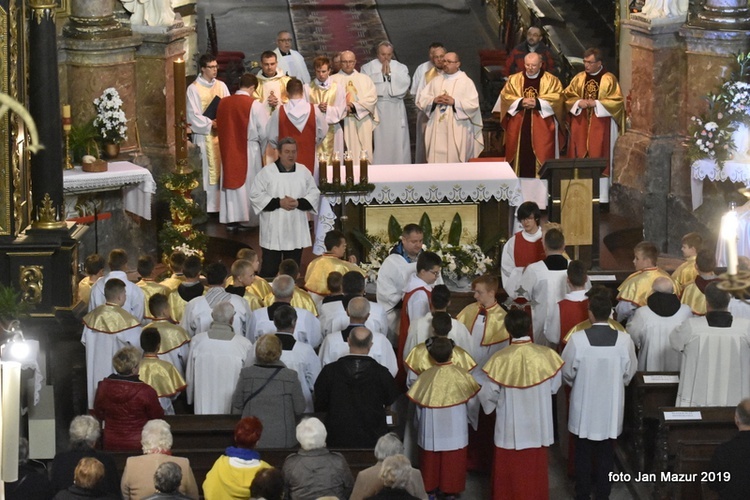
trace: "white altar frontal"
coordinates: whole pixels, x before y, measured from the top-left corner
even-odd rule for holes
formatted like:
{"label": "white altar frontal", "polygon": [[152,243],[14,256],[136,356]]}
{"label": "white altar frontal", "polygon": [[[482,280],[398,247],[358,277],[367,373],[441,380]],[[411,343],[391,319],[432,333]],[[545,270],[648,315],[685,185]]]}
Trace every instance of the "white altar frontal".
{"label": "white altar frontal", "polygon": [[[401,225],[411,222],[417,223],[423,211],[429,214],[434,228],[437,222],[433,216],[444,206],[450,206],[450,213],[457,212],[461,215],[465,229],[476,238],[483,227],[486,231],[488,221],[480,222],[480,206],[494,201],[507,207],[516,207],[525,201],[536,201],[542,208],[546,207],[547,191],[545,183],[538,179],[518,179],[508,162],[479,162],[469,163],[370,165],[368,171],[369,182],[376,187],[371,193],[347,193],[344,197],[346,204],[365,208],[361,230],[367,227],[368,232],[374,233],[371,223],[377,220],[378,228],[397,209],[404,210],[410,220],[406,221],[398,220]],[[322,235],[334,228],[337,217],[333,208],[343,213],[341,193],[328,193],[322,196],[317,228],[317,239],[314,251],[322,254]],[[493,221],[508,232],[512,227],[506,228],[508,221]],[[354,164],[354,179],[359,179],[359,166]],[[334,181],[330,165],[328,171],[328,183]],[[447,222],[446,231],[450,224],[450,217]]]}

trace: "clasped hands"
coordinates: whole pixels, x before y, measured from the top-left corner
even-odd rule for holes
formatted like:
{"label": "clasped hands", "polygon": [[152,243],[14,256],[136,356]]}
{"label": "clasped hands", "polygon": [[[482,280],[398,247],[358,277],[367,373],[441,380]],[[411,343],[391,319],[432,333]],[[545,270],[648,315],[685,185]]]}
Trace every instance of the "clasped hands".
{"label": "clasped hands", "polygon": [[442,105],[453,106],[455,103],[455,99],[453,98],[449,95],[445,94],[441,94],[434,99],[434,104],[438,105]]}
{"label": "clasped hands", "polygon": [[578,104],[579,108],[583,109],[594,108],[596,105],[596,101],[592,99],[582,99],[577,102],[579,103]]}
{"label": "clasped hands", "polygon": [[536,98],[532,97],[526,97],[528,98],[523,98],[521,102],[521,107],[525,109],[535,109],[537,104]]}
{"label": "clasped hands", "polygon": [[286,196],[280,199],[280,207],[285,210],[291,211],[297,208],[299,204],[298,200],[289,196]]}

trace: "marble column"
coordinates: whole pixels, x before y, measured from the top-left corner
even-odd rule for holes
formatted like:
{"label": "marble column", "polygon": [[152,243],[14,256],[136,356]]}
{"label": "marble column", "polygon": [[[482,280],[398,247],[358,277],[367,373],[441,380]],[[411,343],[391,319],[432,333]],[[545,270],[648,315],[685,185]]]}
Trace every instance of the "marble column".
{"label": "marble column", "polygon": [[631,68],[631,93],[630,128],[618,140],[615,146],[613,187],[610,193],[612,212],[635,220],[643,220],[645,239],[652,241],[663,251],[667,251],[669,225],[678,226],[669,219],[668,202],[675,193],[689,194],[689,179],[677,178],[673,167],[682,151],[679,146],[683,139],[684,110],[682,104],[684,93],[685,56],[682,41],[677,34],[683,22],[655,25],[639,21],[627,20],[622,23],[630,33]]}
{"label": "marble column", "polygon": [[690,23],[693,26],[726,30],[741,30],[750,28],[750,10],[747,0],[707,0],[700,6],[697,14]]}
{"label": "marble column", "polygon": [[173,62],[179,58],[186,59],[186,40],[194,34],[194,28],[185,26],[179,21],[170,27],[132,26],[133,31],[141,36],[143,41],[136,54],[138,126],[141,144],[144,154],[150,158],[155,171],[169,171],[174,165],[175,142],[174,111]]}
{"label": "marble column", "polygon": [[33,227],[41,229],[62,229],[68,226],[61,220],[63,207],[62,170],[62,130],[57,61],[55,14],[55,3],[45,0],[30,0],[32,13],[29,25],[29,52],[34,55],[29,60],[29,110],[36,124],[40,141],[45,148],[31,156],[31,177],[33,214]]}
{"label": "marble column", "polygon": [[67,81],[68,101],[71,105],[73,124],[80,125],[89,121],[95,117],[94,99],[100,96],[106,88],[113,87],[118,91],[123,102],[123,109],[127,119],[128,139],[121,144],[121,151],[126,152],[136,150],[135,123],[137,105],[136,100],[136,69],[135,54],[142,41],[140,35],[134,35],[129,27],[120,23],[114,16],[114,0],[72,0],[70,20],[63,30],[62,46],[67,72]]}

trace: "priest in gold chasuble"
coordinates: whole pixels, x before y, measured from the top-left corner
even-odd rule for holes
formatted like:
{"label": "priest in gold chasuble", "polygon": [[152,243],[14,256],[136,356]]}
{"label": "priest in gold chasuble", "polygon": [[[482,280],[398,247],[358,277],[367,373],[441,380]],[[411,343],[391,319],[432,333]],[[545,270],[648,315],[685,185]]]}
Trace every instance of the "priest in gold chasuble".
{"label": "priest in gold chasuble", "polygon": [[315,77],[311,83],[305,85],[305,93],[309,102],[316,105],[321,112],[325,114],[328,131],[322,142],[316,146],[316,157],[323,154],[329,162],[334,151],[344,152],[344,138],[341,122],[346,116],[347,110],[345,92],[342,87],[331,78],[330,73],[331,64],[329,58],[325,56],[318,56],[314,60]]}
{"label": "priest in gold chasuble", "polygon": [[563,90],[559,79],[541,68],[541,56],[536,53],[528,53],[524,59],[526,70],[510,76],[503,89],[493,109],[493,113],[499,114],[505,133],[506,157],[519,177],[534,178],[545,161],[558,157],[563,134],[561,126],[564,116]]}

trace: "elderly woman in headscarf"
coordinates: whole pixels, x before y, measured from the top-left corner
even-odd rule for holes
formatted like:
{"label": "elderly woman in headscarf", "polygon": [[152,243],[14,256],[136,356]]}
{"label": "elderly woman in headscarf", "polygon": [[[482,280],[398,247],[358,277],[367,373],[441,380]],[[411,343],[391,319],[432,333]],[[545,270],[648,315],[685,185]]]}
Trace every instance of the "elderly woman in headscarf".
{"label": "elderly woman in headscarf", "polygon": [[232,400],[232,413],[248,416],[253,415],[260,419],[263,424],[263,434],[256,448],[292,448],[296,446],[295,430],[297,418],[305,411],[305,401],[297,372],[288,368],[281,362],[282,344],[275,334],[267,334],[260,337],[255,346],[255,365],[242,368]]}
{"label": "elderly woman in headscarf", "polygon": [[96,449],[101,432],[99,422],[93,417],[89,415],[79,415],[72,420],[69,430],[70,449],[56,454],[51,465],[51,480],[54,491],[64,490],[73,484],[75,470],[81,458],[88,457],[96,458],[104,465],[105,473],[104,478],[99,487],[106,492],[119,495],[120,487],[119,475],[114,459],[108,454]]}
{"label": "elderly woman in headscarf", "polygon": [[261,437],[263,426],[260,420],[255,417],[245,417],[240,420],[236,426],[234,432],[235,445],[226,449],[225,454],[218,458],[207,475],[203,485],[203,492],[206,500],[248,500],[250,493],[250,486],[258,471],[272,467],[260,459],[260,454],[254,449]]}
{"label": "elderly woman in headscarf", "polygon": [[113,357],[112,364],[116,373],[100,381],[97,388],[94,404],[94,415],[104,423],[103,449],[108,450],[140,450],[140,438],[143,427],[149,420],[164,417],[164,411],[159,402],[157,394],[153,388],[139,379],[138,370],[142,352],[134,346],[127,346],[117,351]]}
{"label": "elderly woman in headscarf", "polygon": [[327,496],[332,496],[338,498],[349,498],[352,489],[353,479],[349,466],[345,458],[339,453],[329,451],[326,447],[327,432],[323,423],[317,418],[306,418],[297,425],[296,436],[302,450],[287,457],[283,466],[283,472],[287,495],[290,500],[316,498]]}
{"label": "elderly woman in headscarf", "polygon": [[[380,437],[374,449],[374,453],[377,463],[371,467],[358,472],[350,500],[364,500],[380,492],[385,485],[381,476],[384,460],[394,455],[404,455],[404,446],[396,434],[391,432]],[[426,500],[428,496],[425,490],[421,472],[417,469],[411,467],[405,490],[415,497]]]}
{"label": "elderly woman in headscarf", "polygon": [[199,493],[196,481],[187,458],[171,456],[171,450],[173,439],[169,425],[165,420],[157,419],[148,422],[144,427],[141,434],[141,442],[143,455],[128,458],[123,473],[121,487],[123,498],[127,500],[138,500],[156,493],[153,477],[156,470],[164,462],[174,462],[182,469],[182,478],[179,488],[179,492],[193,499],[199,499]]}

